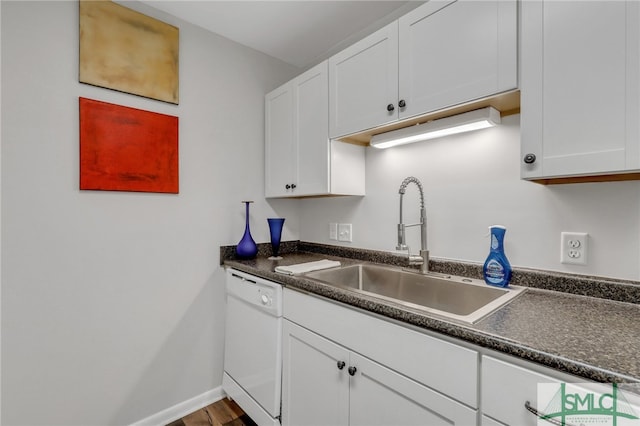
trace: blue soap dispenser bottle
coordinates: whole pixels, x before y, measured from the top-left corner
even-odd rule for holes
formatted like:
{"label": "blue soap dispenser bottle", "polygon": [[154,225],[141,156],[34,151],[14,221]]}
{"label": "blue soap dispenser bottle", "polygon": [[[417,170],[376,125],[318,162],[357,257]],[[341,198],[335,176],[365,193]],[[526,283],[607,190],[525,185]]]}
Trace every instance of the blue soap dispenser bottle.
{"label": "blue soap dispenser bottle", "polygon": [[506,231],[505,226],[496,225],[489,227],[491,236],[490,252],[483,266],[483,274],[485,282],[490,285],[501,287],[507,287],[511,278],[512,272],[511,266],[504,252],[504,238]]}

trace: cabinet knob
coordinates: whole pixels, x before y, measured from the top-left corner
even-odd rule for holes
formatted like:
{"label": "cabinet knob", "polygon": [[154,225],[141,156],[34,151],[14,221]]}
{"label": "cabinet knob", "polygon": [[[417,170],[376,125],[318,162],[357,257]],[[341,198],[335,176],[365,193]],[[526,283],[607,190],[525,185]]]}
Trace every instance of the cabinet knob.
{"label": "cabinet knob", "polygon": [[357,368],[353,366],[351,366],[348,368],[348,372],[350,376],[354,376],[357,370]]}
{"label": "cabinet knob", "polygon": [[345,366],[346,365],[344,361],[338,361],[337,364],[337,368],[340,370],[342,370]]}
{"label": "cabinet knob", "polygon": [[387,111],[391,112],[394,111],[395,108],[393,104],[388,104],[387,107]]}
{"label": "cabinet knob", "polygon": [[405,100],[400,100],[398,104],[399,107],[402,108],[406,107],[406,103]]}
{"label": "cabinet knob", "polygon": [[296,184],[291,184],[291,189],[295,189],[296,188]]}
{"label": "cabinet knob", "polygon": [[291,189],[291,185],[290,184],[286,184],[285,187],[287,190],[290,189]]}
{"label": "cabinet knob", "polygon": [[523,161],[527,164],[533,164],[536,160],[536,155],[532,153],[529,153],[525,155]]}

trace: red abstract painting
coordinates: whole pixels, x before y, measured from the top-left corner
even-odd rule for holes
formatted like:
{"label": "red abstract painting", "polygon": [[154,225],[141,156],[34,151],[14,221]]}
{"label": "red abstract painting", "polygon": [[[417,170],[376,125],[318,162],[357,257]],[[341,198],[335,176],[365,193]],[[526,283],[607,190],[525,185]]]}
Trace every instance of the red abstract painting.
{"label": "red abstract painting", "polygon": [[178,117],[161,114],[79,97],[80,121],[80,190],[101,190],[147,192],[178,193]]}

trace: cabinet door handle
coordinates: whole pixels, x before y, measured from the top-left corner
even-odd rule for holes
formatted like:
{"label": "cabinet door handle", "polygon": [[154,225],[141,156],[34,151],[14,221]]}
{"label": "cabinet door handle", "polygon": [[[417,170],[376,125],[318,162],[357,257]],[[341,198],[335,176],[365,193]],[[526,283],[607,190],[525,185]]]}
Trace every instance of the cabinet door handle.
{"label": "cabinet door handle", "polygon": [[387,107],[387,111],[390,112],[394,111],[395,108],[393,104],[388,104]]}
{"label": "cabinet door handle", "polygon": [[337,367],[340,371],[341,370],[345,367],[346,363],[343,361],[338,361],[337,363]]}
{"label": "cabinet door handle", "polygon": [[399,107],[402,108],[406,107],[406,103],[405,100],[400,100],[398,104]]}
{"label": "cabinet door handle", "polygon": [[537,417],[541,419],[557,426],[574,426],[574,425],[551,418],[548,417],[543,413],[539,411],[535,408],[531,406],[529,401],[526,401],[524,405],[525,409],[536,416]]}
{"label": "cabinet door handle", "polygon": [[295,184],[291,184],[291,189],[295,189],[297,185]]}
{"label": "cabinet door handle", "polygon": [[348,368],[348,372],[350,376],[354,376],[356,374],[357,368],[353,366],[351,366]]}
{"label": "cabinet door handle", "polygon": [[290,189],[291,189],[291,185],[290,184],[286,184],[285,187],[287,190]]}
{"label": "cabinet door handle", "polygon": [[536,155],[532,153],[529,153],[525,155],[523,159],[524,163],[529,164],[533,164],[536,160]]}

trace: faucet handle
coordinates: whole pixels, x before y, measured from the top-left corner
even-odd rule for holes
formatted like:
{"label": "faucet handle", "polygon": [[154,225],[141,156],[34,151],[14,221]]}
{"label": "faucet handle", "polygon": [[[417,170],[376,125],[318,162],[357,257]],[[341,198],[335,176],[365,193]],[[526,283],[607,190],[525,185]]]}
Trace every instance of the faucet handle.
{"label": "faucet handle", "polygon": [[402,222],[397,225],[397,238],[398,244],[396,248],[398,250],[408,250],[408,246],[406,245],[405,226]]}

